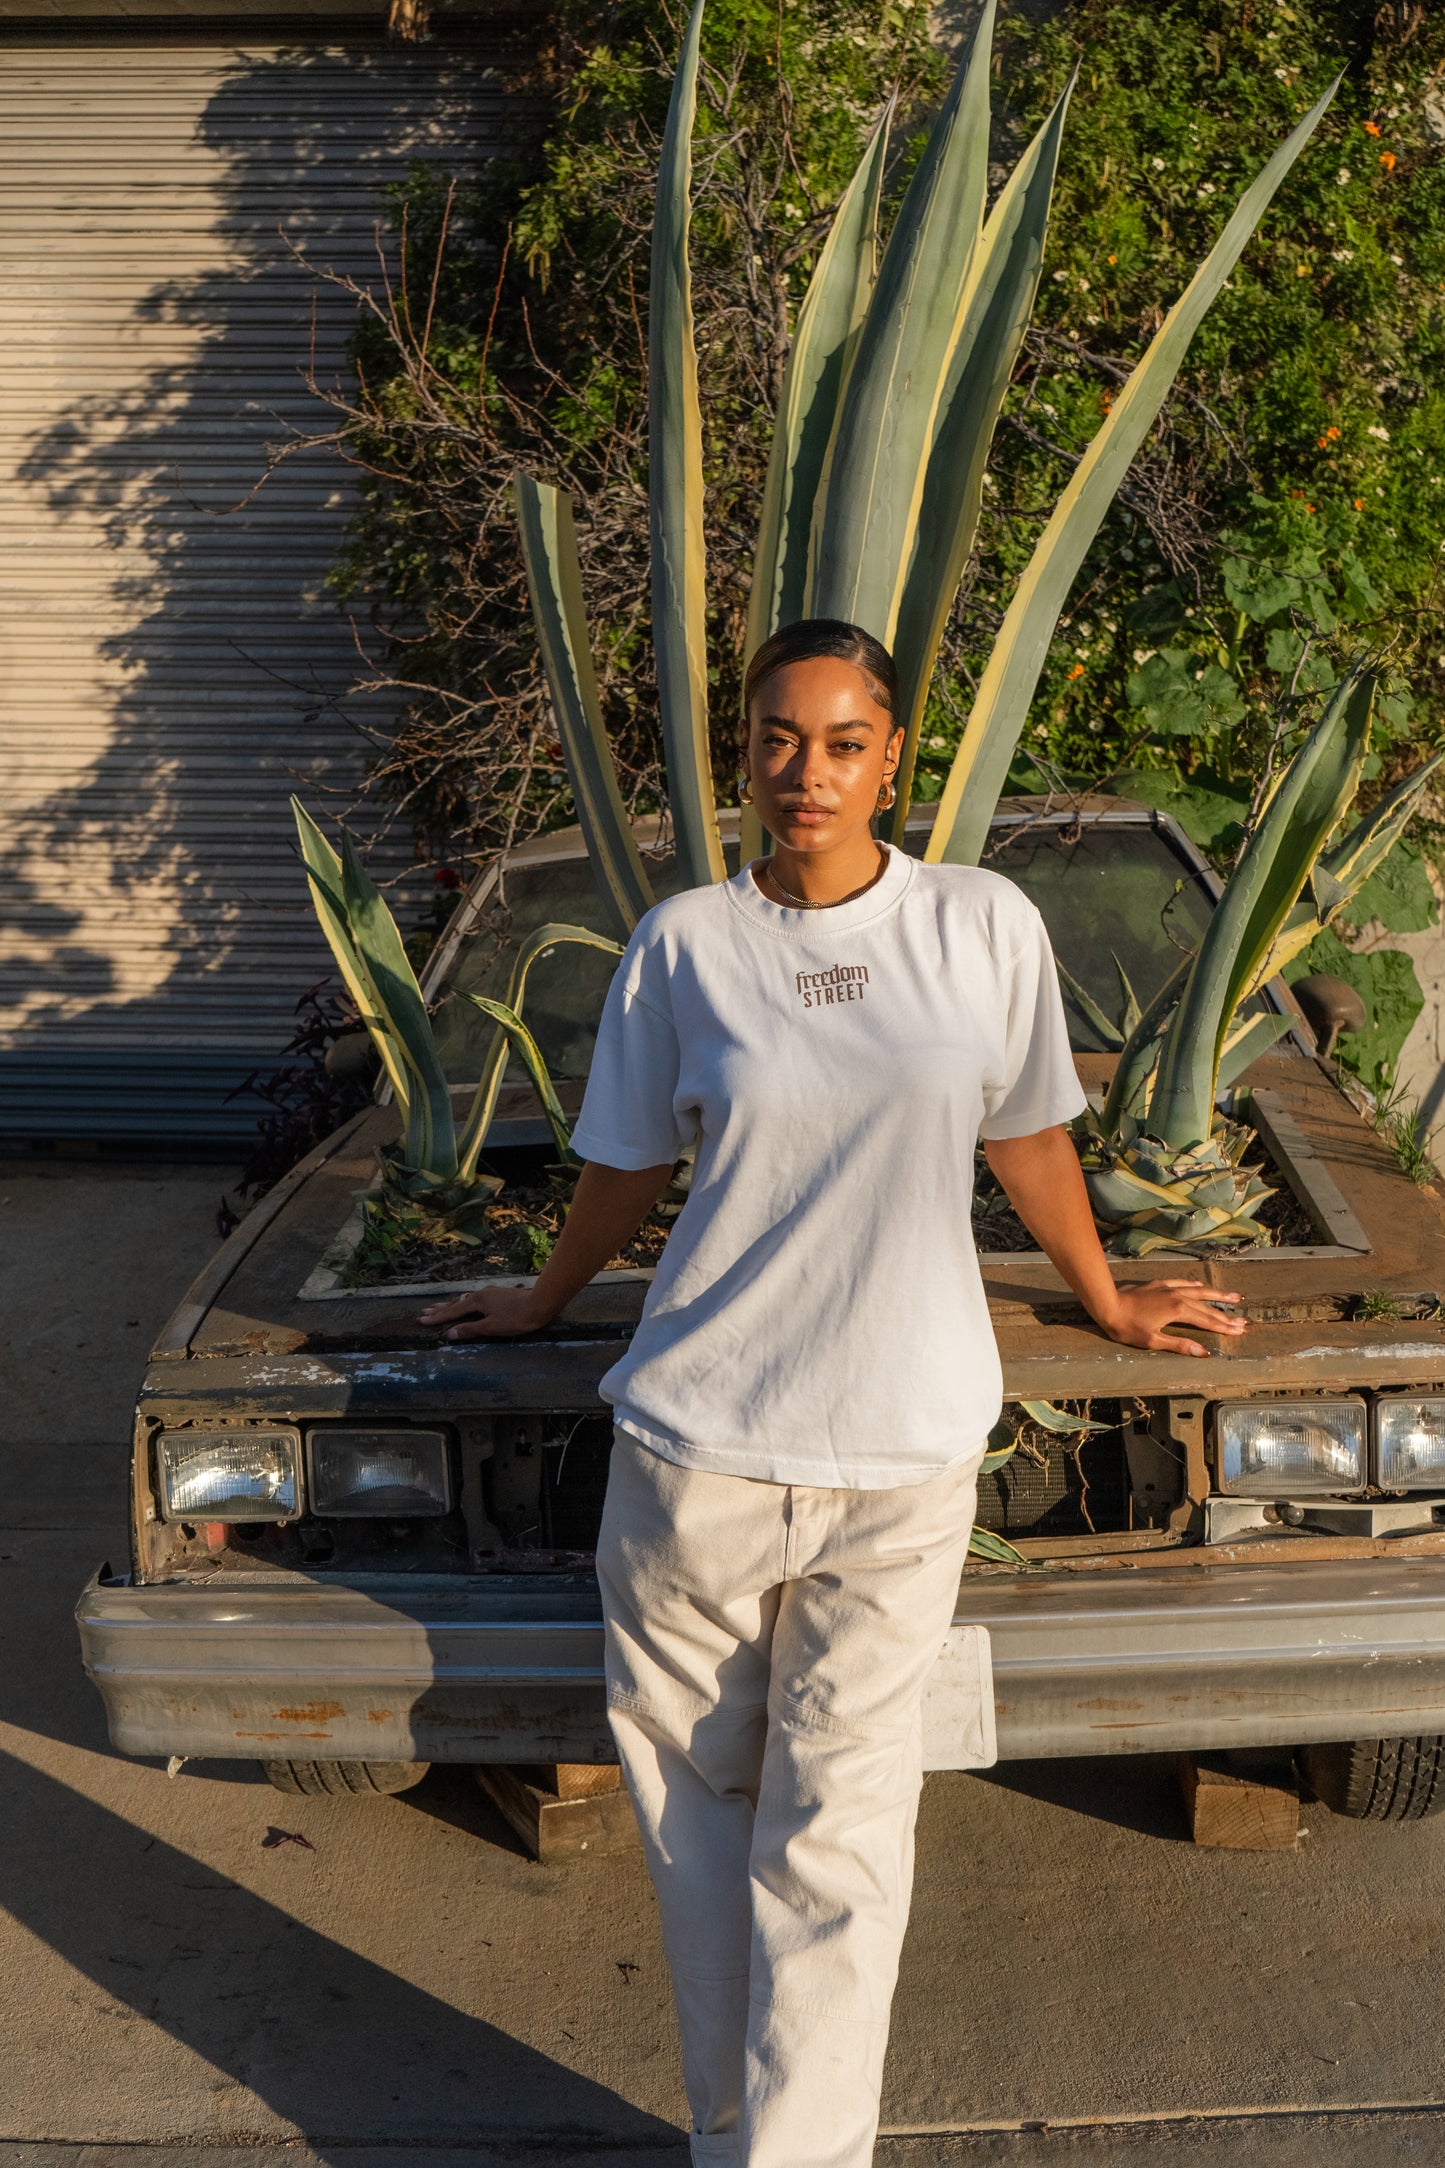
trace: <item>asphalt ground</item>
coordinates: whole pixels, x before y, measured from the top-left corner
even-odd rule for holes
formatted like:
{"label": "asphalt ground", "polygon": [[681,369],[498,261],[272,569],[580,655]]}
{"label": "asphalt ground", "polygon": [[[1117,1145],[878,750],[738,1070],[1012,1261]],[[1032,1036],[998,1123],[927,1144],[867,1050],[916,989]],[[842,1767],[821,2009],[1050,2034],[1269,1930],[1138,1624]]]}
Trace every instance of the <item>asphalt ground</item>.
{"label": "asphalt ground", "polygon": [[[98,1561],[122,1556],[129,1401],[146,1341],[209,1248],[224,1170],[0,1165],[0,2163],[0,2168],[237,2167],[239,2153],[347,2168],[685,2162],[677,2052],[652,1896],[635,1855],[546,1868],[527,1860],[464,1769],[438,1770],[402,1798],[337,1802],[284,1798],[244,1763],[190,1763],[177,1778],[109,1752],[99,1702],[80,1671],[70,1608]],[[920,1812],[916,1898],[896,2007],[878,2168],[960,2163],[1062,2168],[1207,2159],[1223,2168],[1384,2168],[1445,2158],[1445,1822],[1376,1830],[1306,1810],[1307,1837],[1294,1855],[1210,1853],[1188,1842],[1172,1766],[1164,1760],[1123,1759],[930,1777]]]}

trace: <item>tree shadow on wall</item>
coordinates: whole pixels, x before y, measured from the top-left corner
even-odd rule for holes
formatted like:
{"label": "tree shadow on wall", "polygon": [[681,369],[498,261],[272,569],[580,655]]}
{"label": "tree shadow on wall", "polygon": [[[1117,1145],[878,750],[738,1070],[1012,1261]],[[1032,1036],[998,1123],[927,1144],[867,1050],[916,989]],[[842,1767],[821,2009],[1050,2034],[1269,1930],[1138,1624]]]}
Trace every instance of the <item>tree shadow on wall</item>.
{"label": "tree shadow on wall", "polygon": [[[269,445],[328,427],[328,409],[306,389],[312,361],[323,381],[341,372],[355,304],[316,272],[336,271],[376,287],[384,191],[421,158],[460,168],[495,146],[501,93],[478,52],[434,47],[406,55],[377,42],[241,53],[180,43],[147,52],[145,158],[56,162],[50,267],[37,247],[35,319],[65,355],[55,375],[90,384],[36,433],[20,465],[21,496],[41,505],[64,572],[48,602],[68,614],[72,675],[62,698],[98,749],[20,815],[14,876],[26,928],[22,954],[3,968],[30,1005],[36,1032],[103,1012],[108,1042],[144,1046],[156,1028],[218,1047],[285,1043],[296,992],[327,966],[294,857],[287,800],[299,781],[340,809],[355,795],[368,732],[386,735],[385,707],[350,690],[363,659],[323,580],[345,516],[350,474],[332,450],[301,451],[259,489]],[[93,66],[78,79],[97,143],[135,136],[139,84],[133,60],[105,87],[103,32]],[[127,261],[156,261],[156,225],[173,236],[173,272],[126,300]],[[54,636],[31,689],[10,698],[43,702]],[[134,926],[164,927],[157,950],[137,956]],[[100,330],[74,328],[75,311],[99,310]],[[407,858],[401,838],[380,863],[397,870]],[[77,277],[100,299],[75,301]]]}

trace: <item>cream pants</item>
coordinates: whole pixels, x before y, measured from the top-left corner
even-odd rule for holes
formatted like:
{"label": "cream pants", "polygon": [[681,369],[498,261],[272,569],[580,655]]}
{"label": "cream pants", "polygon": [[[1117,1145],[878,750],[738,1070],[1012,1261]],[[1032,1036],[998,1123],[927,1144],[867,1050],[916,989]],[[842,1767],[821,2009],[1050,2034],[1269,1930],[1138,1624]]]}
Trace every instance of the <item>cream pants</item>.
{"label": "cream pants", "polygon": [[867,2168],[873,2156],[889,2015],[912,1885],[914,1824],[921,1781],[921,1694],[952,1620],[976,1499],[974,1464],[915,1486],[863,1491],[780,1485],[679,1468],[617,1431],[597,1559],[604,1608],[609,1714],[656,1889],[681,2034],[694,2163],[759,2168]]}

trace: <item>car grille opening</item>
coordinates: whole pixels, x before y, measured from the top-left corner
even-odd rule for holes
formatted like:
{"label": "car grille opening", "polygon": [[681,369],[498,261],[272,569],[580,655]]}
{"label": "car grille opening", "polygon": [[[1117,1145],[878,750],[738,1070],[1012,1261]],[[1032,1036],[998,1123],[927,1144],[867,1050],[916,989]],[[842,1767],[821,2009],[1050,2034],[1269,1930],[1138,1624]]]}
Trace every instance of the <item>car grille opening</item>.
{"label": "car grille opening", "polygon": [[[1024,1443],[1001,1468],[982,1474],[979,1479],[977,1525],[1011,1539],[1057,1537],[1120,1532],[1130,1528],[1130,1485],[1122,1431],[1114,1429],[1072,1437],[1051,1435],[1035,1427],[1026,1430]],[[1096,1416],[1106,1417],[1110,1410],[1096,1408]]]}

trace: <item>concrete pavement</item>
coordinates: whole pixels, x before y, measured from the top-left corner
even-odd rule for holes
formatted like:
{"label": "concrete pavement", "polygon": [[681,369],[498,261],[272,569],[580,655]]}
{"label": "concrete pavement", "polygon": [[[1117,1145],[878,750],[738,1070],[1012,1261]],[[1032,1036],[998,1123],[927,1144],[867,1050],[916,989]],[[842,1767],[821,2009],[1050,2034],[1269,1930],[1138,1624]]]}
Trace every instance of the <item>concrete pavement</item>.
{"label": "concrete pavement", "polygon": [[66,1159],[0,1160],[0,1446],[44,1444],[47,1450],[122,1441],[128,1436],[136,1384],[149,1346],[179,1293],[218,1246],[216,1215],[235,1170],[215,1165],[175,1167]]}
{"label": "concrete pavement", "polygon": [[[400,1799],[332,1802],[283,1798],[244,1764],[189,1765],[177,1779],[109,1753],[97,1699],[81,1675],[69,1609],[100,1557],[124,1555],[125,1416],[143,1344],[212,1242],[211,1216],[225,1170],[0,1169],[8,1404],[0,1463],[0,2168],[179,2168],[237,2168],[240,2153],[337,2168],[465,2168],[686,2161],[676,2049],[651,1893],[636,1857],[543,1868],[523,1858],[464,1770],[440,1770]],[[1298,1855],[1228,1855],[1191,1847],[1166,1762],[1028,1765],[928,1781],[919,1826],[917,1898],[898,1997],[878,2168],[949,2164],[1082,2168],[1207,2159],[1223,2168],[1392,2168],[1445,2155],[1445,2049],[1435,2017],[1445,1991],[1445,1823],[1370,1830],[1312,1811]],[[39,1345],[49,1383],[23,1358]]]}

